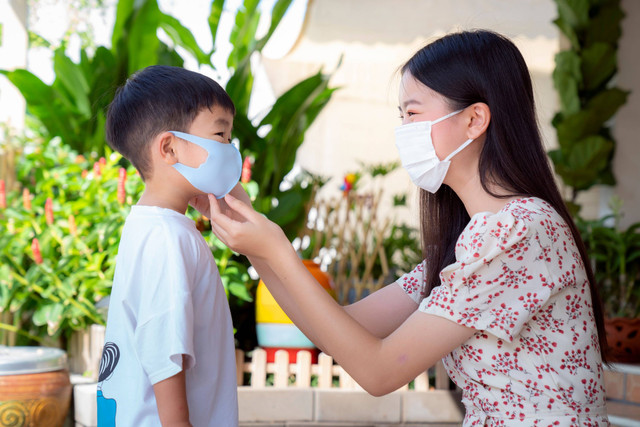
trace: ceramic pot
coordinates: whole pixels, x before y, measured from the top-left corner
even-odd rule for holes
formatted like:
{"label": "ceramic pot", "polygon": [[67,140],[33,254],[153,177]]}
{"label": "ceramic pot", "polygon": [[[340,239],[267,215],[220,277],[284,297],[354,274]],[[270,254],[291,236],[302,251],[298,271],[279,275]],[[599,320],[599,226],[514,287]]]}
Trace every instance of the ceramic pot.
{"label": "ceramic pot", "polygon": [[[298,350],[306,350],[312,352],[312,359],[316,361],[318,352],[314,345],[293,323],[276,302],[264,283],[260,280],[256,293],[256,330],[258,345],[267,351],[267,363],[273,363],[275,351],[279,349],[288,350],[290,363],[295,363]],[[303,260],[304,265],[335,300],[335,292],[332,279],[327,273],[323,272],[318,264],[310,260]]]}
{"label": "ceramic pot", "polygon": [[59,427],[63,425],[69,409],[72,388],[69,379],[66,354],[60,349],[40,347],[2,347],[0,349],[0,425],[4,426],[27,427]]}
{"label": "ceramic pot", "polygon": [[620,317],[618,318],[609,318],[605,319],[605,329],[609,346],[608,353],[611,362],[624,363],[640,363],[640,318],[628,318]]}

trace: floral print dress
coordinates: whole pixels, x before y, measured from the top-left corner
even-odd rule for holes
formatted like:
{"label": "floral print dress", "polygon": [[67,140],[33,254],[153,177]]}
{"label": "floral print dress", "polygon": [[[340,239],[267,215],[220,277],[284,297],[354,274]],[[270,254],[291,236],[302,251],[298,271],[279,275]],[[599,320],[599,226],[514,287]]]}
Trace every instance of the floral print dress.
{"label": "floral print dress", "polygon": [[473,216],[455,244],[456,261],[440,272],[441,283],[427,297],[424,293],[424,262],[397,281],[423,312],[440,316],[477,330],[471,339],[442,359],[450,377],[462,390],[466,413],[463,426],[608,426],[602,364],[588,281],[582,260],[570,230],[560,215],[546,202],[537,198],[525,198],[510,202],[498,213],[479,213]]}

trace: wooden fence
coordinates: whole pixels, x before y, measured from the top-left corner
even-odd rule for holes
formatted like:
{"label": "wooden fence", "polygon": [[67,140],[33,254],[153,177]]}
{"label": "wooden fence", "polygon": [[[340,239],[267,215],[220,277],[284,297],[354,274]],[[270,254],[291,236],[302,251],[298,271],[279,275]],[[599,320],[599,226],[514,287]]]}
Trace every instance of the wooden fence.
{"label": "wooden fence", "polygon": [[[273,363],[267,363],[266,351],[260,348],[256,348],[251,353],[250,357],[240,350],[236,350],[236,376],[238,386],[247,386],[254,388],[316,387],[322,389],[338,388],[343,389],[362,389],[341,366],[335,364],[332,357],[323,353],[318,354],[318,364],[311,364],[311,352],[305,351],[298,352],[295,363],[289,363],[289,353],[283,350],[276,351]],[[99,325],[93,325],[86,331],[78,332],[72,336],[69,352],[69,363],[71,372],[81,374],[97,380],[99,365],[104,339],[104,327]],[[429,372],[424,372],[413,381],[413,390],[420,391],[426,391],[430,389],[449,389],[449,379],[443,366],[440,361],[431,371],[432,375],[435,379],[430,385]],[[408,390],[410,386],[406,385],[401,389]]]}
{"label": "wooden fence", "polygon": [[[313,386],[322,389],[329,389],[334,388],[363,390],[340,365],[335,364],[332,357],[323,353],[319,354],[317,364],[311,364],[311,354],[307,351],[298,351],[295,363],[289,363],[289,353],[283,350],[276,351],[273,363],[267,363],[266,351],[260,348],[256,348],[251,353],[250,361],[245,361],[245,354],[240,350],[236,350],[236,361],[237,383],[240,386],[246,385],[253,388],[263,388],[269,386],[276,388],[296,387],[305,388]],[[430,384],[428,371],[421,374],[413,381],[411,389],[417,391],[426,391],[432,389],[449,389],[449,379],[442,363],[438,362],[432,371],[435,380]],[[399,390],[410,390],[409,384],[404,386]]]}

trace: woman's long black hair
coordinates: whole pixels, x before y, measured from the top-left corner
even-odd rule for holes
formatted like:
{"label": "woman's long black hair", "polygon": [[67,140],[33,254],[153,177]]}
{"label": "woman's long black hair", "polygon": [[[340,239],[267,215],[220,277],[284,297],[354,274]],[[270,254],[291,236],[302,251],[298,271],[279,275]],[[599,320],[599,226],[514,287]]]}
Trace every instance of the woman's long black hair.
{"label": "woman's long black hair", "polygon": [[[408,72],[418,81],[447,98],[453,112],[478,102],[487,104],[492,114],[478,165],[482,188],[494,197],[533,196],[549,202],[565,221],[571,230],[587,273],[602,357],[606,361],[605,352],[607,348],[602,308],[592,268],[587,256],[585,246],[558,189],[542,143],[535,112],[534,98],[530,75],[522,55],[510,40],[491,31],[477,30],[449,34],[419,50],[401,69],[403,74]],[[461,200],[450,187],[443,185],[434,195],[421,189],[420,197],[423,255],[427,261],[426,276],[427,296],[440,282],[439,273],[444,267],[455,262],[454,248],[457,240],[470,218]],[[489,188],[501,188],[510,193],[498,195],[492,192]]]}

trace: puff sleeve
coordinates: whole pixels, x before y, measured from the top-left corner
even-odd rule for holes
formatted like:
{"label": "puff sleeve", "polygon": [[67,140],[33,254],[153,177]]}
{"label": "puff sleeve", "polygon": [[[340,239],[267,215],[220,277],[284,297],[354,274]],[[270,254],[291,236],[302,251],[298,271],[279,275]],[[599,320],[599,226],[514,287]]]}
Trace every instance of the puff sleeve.
{"label": "puff sleeve", "polygon": [[426,295],[425,288],[425,262],[424,260],[415,267],[412,271],[401,276],[395,283],[400,286],[407,295],[418,305]]}
{"label": "puff sleeve", "polygon": [[552,289],[548,264],[542,255],[546,253],[535,226],[530,221],[514,215],[510,212],[482,213],[474,215],[458,240],[456,246],[456,262],[443,269],[440,274],[441,284],[432,291],[430,295],[421,302],[419,309],[424,312],[440,316],[472,328],[484,331],[510,342],[518,335],[522,328],[550,298]]}

